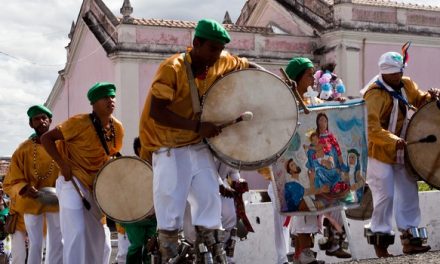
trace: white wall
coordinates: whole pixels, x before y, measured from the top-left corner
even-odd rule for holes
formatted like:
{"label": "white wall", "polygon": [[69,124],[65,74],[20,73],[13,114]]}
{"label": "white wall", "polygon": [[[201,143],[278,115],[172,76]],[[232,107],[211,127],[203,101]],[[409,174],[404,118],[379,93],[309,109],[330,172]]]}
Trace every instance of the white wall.
{"label": "white wall", "polygon": [[[253,227],[256,232],[248,234],[248,239],[244,241],[239,241],[236,246],[235,257],[236,263],[245,264],[265,263],[268,264],[275,263],[275,253],[273,229],[273,211],[271,203],[249,203],[245,206],[248,217],[251,222]],[[429,236],[428,241],[433,250],[440,250],[440,233],[438,232],[440,225],[440,207],[435,205],[440,199],[440,191],[432,191],[430,192],[423,192],[419,194],[422,217],[421,227],[427,227]],[[374,250],[372,245],[367,244],[366,240],[363,235],[364,232],[363,227],[369,221],[358,221],[350,220],[348,221],[352,238],[351,244],[354,251],[352,255],[360,259],[375,258]],[[334,263],[348,261],[326,256],[324,252],[318,250],[317,242],[321,235],[315,236],[315,251],[318,251],[318,259],[324,260],[328,263]],[[394,231],[396,232],[395,243],[389,247],[389,252],[394,255],[402,255],[399,233],[394,225]],[[257,225],[257,217],[260,221]]]}

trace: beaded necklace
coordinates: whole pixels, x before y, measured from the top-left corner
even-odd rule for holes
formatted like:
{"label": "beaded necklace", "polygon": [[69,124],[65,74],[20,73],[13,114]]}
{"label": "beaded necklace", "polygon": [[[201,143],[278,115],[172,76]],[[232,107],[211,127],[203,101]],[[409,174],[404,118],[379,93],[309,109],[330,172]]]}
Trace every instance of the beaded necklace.
{"label": "beaded necklace", "polygon": [[[108,129],[104,129],[106,128],[102,127],[102,131],[104,135],[105,140],[108,142],[112,141],[115,137],[115,129],[113,124],[113,120],[112,117],[109,121],[109,124],[110,128]],[[110,131],[110,135],[109,133]],[[113,143],[115,143],[114,141]]]}
{"label": "beaded necklace", "polygon": [[[105,129],[104,126],[103,127],[100,120],[94,111],[93,113],[92,111],[92,122],[94,125],[99,137],[101,137],[99,131],[98,133],[99,129],[100,128],[105,141],[108,142],[113,141],[113,147],[116,147],[116,141],[115,143],[116,134],[113,122],[113,118],[110,118],[109,121],[109,129]],[[103,140],[102,143],[104,144]]]}
{"label": "beaded necklace", "polygon": [[34,137],[32,138],[33,146],[33,164],[34,174],[35,178],[41,181],[46,180],[52,173],[54,166],[54,160],[52,160],[48,171],[46,174],[47,175],[42,176],[38,175],[37,166],[37,148],[36,137]]}

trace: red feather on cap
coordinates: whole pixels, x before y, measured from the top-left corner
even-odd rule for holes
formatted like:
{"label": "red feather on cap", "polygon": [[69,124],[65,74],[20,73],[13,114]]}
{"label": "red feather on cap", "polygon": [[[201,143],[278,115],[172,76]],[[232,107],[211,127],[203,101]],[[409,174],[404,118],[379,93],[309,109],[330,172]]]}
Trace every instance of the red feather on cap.
{"label": "red feather on cap", "polygon": [[404,65],[406,65],[409,60],[409,55],[408,50],[411,45],[411,41],[409,41],[405,43],[402,47],[403,64]]}

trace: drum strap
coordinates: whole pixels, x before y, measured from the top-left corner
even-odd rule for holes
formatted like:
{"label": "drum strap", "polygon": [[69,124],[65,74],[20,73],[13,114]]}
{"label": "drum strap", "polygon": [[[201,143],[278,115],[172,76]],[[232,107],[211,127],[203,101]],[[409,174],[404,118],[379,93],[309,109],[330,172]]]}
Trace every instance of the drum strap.
{"label": "drum strap", "polygon": [[376,80],[375,83],[377,85],[383,90],[387,91],[390,95],[398,100],[411,109],[415,111],[416,110],[417,110],[413,105],[409,104],[409,103],[402,95],[402,94],[398,92],[393,90],[393,91],[388,90],[385,86],[380,80]]}
{"label": "drum strap", "polygon": [[[90,113],[89,116],[92,122],[102,145],[107,155],[110,155],[110,153],[105,139],[102,130],[102,126],[99,120],[95,115],[94,113]],[[114,155],[117,157],[118,157],[122,156],[119,152]]]}
{"label": "drum strap", "polygon": [[198,91],[192,71],[191,66],[186,56],[186,54],[184,54],[184,59],[187,76],[190,88],[191,99],[193,111],[196,116],[200,116],[201,112],[201,108],[200,99]]}

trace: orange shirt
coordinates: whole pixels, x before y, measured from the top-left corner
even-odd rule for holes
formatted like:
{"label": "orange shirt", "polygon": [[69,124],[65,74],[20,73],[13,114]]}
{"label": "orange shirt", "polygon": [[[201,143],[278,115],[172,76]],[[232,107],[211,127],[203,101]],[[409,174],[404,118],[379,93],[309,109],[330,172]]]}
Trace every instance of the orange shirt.
{"label": "orange shirt", "polygon": [[[404,117],[401,111],[399,110],[396,128],[396,134],[391,133],[388,128],[391,113],[393,106],[393,97],[387,92],[379,88],[374,82],[365,93],[364,98],[366,102],[368,118],[368,155],[385,163],[392,164],[396,162],[396,143],[399,138],[403,125]],[[418,108],[431,99],[429,94],[418,89],[418,85],[408,77],[403,77],[402,81],[404,85],[405,92],[409,103]]]}
{"label": "orange shirt", "polygon": [[[8,172],[4,180],[4,190],[11,198],[11,209],[17,212],[29,214],[40,214],[44,212],[55,212],[59,210],[58,206],[54,205],[44,205],[36,199],[25,197],[20,195],[19,192],[27,185],[33,186],[37,189],[44,187],[54,187],[59,171],[57,165],[47,153],[41,144],[34,143],[33,139],[28,139],[21,144],[14,153],[12,157]],[[36,159],[34,160],[34,153]]]}
{"label": "orange shirt", "polygon": [[[157,123],[150,117],[150,109],[152,96],[161,99],[170,101],[168,108],[175,113],[187,119],[195,119],[192,107],[190,89],[186,72],[184,57],[182,54],[176,54],[162,62],[154,78],[146,100],[140,122],[140,137],[142,145],[140,158],[146,159],[148,151],[154,151],[162,147],[178,147],[197,143],[201,141],[200,135],[192,131],[168,127]],[[195,78],[196,85],[200,96],[203,96],[214,82],[223,75],[232,71],[249,67],[247,59],[231,55],[227,52],[223,51],[220,57],[214,65],[209,68],[206,78],[202,80]],[[190,53],[186,53],[189,62],[191,63]]]}
{"label": "orange shirt", "polygon": [[98,172],[110,158],[113,154],[114,155],[121,150],[124,130],[120,121],[113,117],[113,123],[115,131],[115,139],[107,143],[110,154],[110,157],[106,154],[92,122],[88,114],[80,114],[70,118],[57,127],[63,135],[64,139],[59,145],[59,151],[64,159],[71,165],[73,175],[78,178],[81,182],[91,190],[92,190],[94,180]]}

